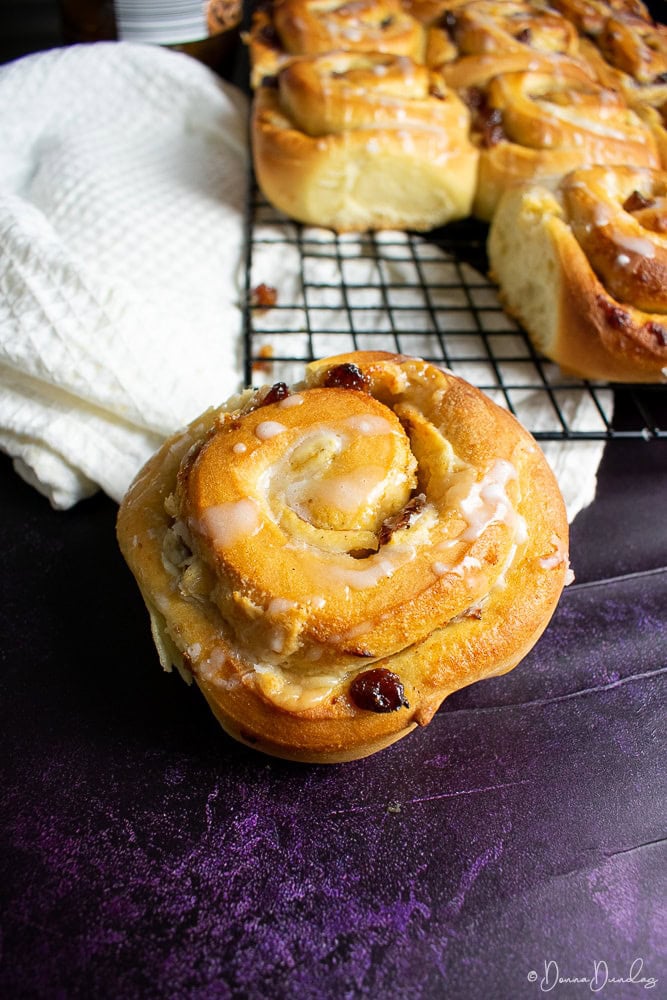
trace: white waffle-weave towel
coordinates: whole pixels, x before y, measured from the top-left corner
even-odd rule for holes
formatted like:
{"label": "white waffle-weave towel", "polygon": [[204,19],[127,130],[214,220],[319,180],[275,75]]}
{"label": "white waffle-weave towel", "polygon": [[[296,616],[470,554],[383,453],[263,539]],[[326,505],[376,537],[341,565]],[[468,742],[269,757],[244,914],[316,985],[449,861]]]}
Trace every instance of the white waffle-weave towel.
{"label": "white waffle-weave towel", "polygon": [[156,47],[122,43],[103,43],[44,52],[0,67],[0,447],[12,455],[18,472],[49,497],[54,507],[68,507],[100,487],[119,500],[134,474],[167,435],[237,389],[240,377],[241,267],[247,160],[247,100],[242,93],[187,56]]}

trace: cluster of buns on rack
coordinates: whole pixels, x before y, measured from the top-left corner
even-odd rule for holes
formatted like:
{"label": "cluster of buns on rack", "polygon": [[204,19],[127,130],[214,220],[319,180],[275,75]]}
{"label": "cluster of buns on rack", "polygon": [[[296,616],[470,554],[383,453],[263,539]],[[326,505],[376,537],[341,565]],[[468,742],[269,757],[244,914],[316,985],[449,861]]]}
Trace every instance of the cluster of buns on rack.
{"label": "cluster of buns on rack", "polygon": [[667,379],[667,27],[655,22],[642,0],[353,0],[275,0],[256,9],[248,35],[253,93],[251,132],[255,173],[264,196],[281,211],[302,223],[339,230],[403,229],[425,232],[471,215],[489,223],[489,262],[506,310],[520,321],[539,349],[567,372],[593,379],[651,383]]}

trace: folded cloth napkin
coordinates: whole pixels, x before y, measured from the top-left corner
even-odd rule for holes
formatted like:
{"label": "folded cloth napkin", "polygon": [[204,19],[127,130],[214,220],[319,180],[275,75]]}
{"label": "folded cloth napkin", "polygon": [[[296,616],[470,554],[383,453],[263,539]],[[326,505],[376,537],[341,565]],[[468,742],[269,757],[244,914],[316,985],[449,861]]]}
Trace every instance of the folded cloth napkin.
{"label": "folded cloth napkin", "polygon": [[241,284],[247,156],[247,100],[242,93],[187,56],[156,47],[124,43],[104,43],[42,52],[0,68],[0,445],[13,457],[17,471],[63,509],[100,487],[118,501],[134,474],[165,436],[238,389],[240,376]]}

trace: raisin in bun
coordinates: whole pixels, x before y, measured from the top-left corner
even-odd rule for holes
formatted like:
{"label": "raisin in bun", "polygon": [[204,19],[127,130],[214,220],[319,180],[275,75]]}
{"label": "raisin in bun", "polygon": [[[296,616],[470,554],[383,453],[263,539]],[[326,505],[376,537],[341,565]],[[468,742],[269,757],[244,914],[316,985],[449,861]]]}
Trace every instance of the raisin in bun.
{"label": "raisin in bun", "polygon": [[466,382],[421,360],[382,352],[359,352],[311,363],[303,382],[290,389],[282,383],[242,395],[207,413],[164,445],[137,477],[119,508],[118,540],[146,601],[163,666],[175,665],[196,681],[226,732],[267,754],[308,762],[338,762],[372,754],[429,721],[447,694],[476,680],[510,670],[527,653],[548,623],[568,574],[568,529],[562,498],[540,449],[515,419]]}
{"label": "raisin in bun", "polygon": [[539,350],[570,372],[588,378],[630,382],[658,382],[667,379],[667,172],[626,166],[596,166],[574,171],[554,187],[538,184],[507,192],[501,200],[490,229],[488,244],[490,265],[505,308],[521,322]]}

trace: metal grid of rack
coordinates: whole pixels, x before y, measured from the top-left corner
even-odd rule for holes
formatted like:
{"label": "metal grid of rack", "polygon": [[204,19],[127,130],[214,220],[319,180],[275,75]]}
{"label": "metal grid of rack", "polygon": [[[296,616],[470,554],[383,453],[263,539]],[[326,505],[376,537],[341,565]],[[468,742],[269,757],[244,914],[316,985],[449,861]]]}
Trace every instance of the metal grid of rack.
{"label": "metal grid of rack", "polygon": [[485,226],[469,220],[423,236],[404,232],[341,234],[296,224],[271,207],[252,186],[247,215],[245,346],[246,384],[299,380],[308,360],[355,350],[388,350],[415,355],[448,368],[485,391],[491,398],[514,413],[539,440],[598,440],[617,437],[667,438],[667,388],[660,386],[614,386],[564,376],[558,367],[538,354],[521,328],[502,309],[494,286],[486,276]]}

